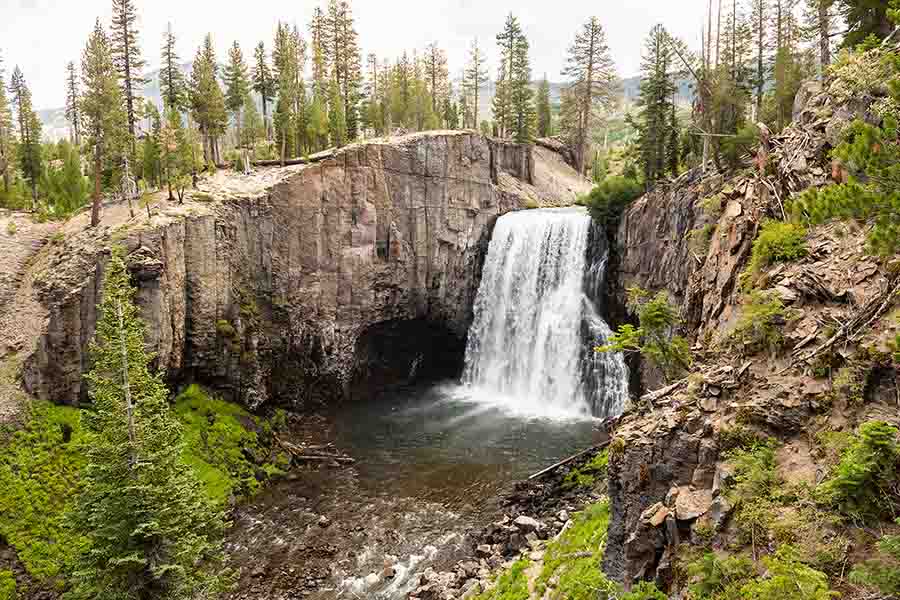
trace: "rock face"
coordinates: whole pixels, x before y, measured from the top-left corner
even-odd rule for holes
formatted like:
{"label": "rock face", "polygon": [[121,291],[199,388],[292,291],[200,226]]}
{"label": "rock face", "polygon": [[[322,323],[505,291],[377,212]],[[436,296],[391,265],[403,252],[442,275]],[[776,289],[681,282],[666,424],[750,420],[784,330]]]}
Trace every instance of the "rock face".
{"label": "rock face", "polygon": [[[829,163],[828,150],[839,139],[831,135],[856,117],[871,119],[867,106],[837,105],[830,95],[810,85],[797,97],[796,122],[776,138],[764,177],[748,172],[702,174],[695,169],[659,187],[627,209],[616,232],[607,289],[613,318],[623,321],[626,288],[630,286],[667,291],[682,315],[682,333],[692,342],[695,363],[689,378],[671,383],[647,365],[640,365],[640,398],[620,420],[610,449],[609,486],[612,513],[603,571],[628,585],[639,579],[656,579],[663,587],[671,583],[673,553],[678,543],[695,537],[695,525],[703,534],[727,535],[731,508],[722,484],[729,477],[722,439],[737,426],[786,442],[788,448],[802,448],[824,424],[838,430],[874,417],[899,423],[895,407],[881,398],[878,388],[898,379],[897,370],[866,348],[883,350],[896,326],[873,308],[888,306],[900,280],[864,251],[864,233],[837,223],[814,228],[807,233],[807,256],[795,262],[770,266],[759,274],[757,285],[781,299],[787,316],[779,326],[785,344],[773,351],[752,351],[728,339],[746,304],[739,277],[747,265],[760,224],[767,218],[785,219],[784,201],[803,189],[825,185],[842,174]],[[848,399],[833,388],[832,378],[811,367],[817,350],[828,351],[832,331],[825,323],[849,324],[842,334],[839,361],[859,361],[869,369],[864,401]],[[816,478],[807,456],[792,452],[779,456],[780,470],[803,471],[798,477]]]}
{"label": "rock face", "polygon": [[[470,132],[417,135],[351,146],[319,164],[263,172],[254,176],[219,176],[206,183],[190,204],[165,208],[147,225],[141,215],[120,225],[75,233],[51,258],[36,282],[37,296],[47,312],[46,327],[23,368],[25,385],[35,396],[73,404],[86,397],[81,375],[89,367],[86,350],[97,319],[95,309],[111,242],[125,245],[151,347],[156,350],[159,366],[171,381],[201,380],[253,407],[272,399],[301,408],[353,394],[359,381],[371,388],[432,372],[453,372],[460,362],[487,241],[497,216],[540,198],[543,204],[571,201],[571,186],[535,179],[535,159],[529,147],[489,140]],[[570,172],[575,185],[588,185]]]}

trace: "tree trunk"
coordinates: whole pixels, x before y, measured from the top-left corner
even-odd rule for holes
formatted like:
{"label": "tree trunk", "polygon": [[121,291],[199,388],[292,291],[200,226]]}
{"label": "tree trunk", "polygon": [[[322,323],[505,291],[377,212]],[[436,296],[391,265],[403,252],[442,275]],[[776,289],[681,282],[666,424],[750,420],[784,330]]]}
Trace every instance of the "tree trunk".
{"label": "tree trunk", "polygon": [[818,0],[818,20],[820,51],[820,68],[821,66],[820,78],[824,81],[826,76],[826,72],[831,60],[830,51],[830,16],[828,12],[828,7],[825,0]]}
{"label": "tree trunk", "polygon": [[129,367],[124,324],[121,302],[117,301],[116,305],[120,337],[120,344],[122,360],[122,371],[123,385],[127,417],[130,449],[130,463],[132,468],[136,465],[136,445],[134,415],[134,407],[132,402],[129,378]]}
{"label": "tree trunk", "polygon": [[100,214],[101,191],[100,174],[101,166],[100,149],[98,145],[95,149],[94,176],[94,194],[92,203],[91,220],[91,226],[95,227],[99,224]]}

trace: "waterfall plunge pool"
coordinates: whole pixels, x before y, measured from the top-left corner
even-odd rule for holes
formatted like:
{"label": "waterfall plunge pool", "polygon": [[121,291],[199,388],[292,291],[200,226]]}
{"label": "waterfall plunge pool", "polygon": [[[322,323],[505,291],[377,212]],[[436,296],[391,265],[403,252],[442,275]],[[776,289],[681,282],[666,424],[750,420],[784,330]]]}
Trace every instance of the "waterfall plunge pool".
{"label": "waterfall plunge pool", "polygon": [[580,412],[563,413],[552,405],[525,406],[487,391],[450,382],[409,386],[382,393],[369,401],[353,403],[335,414],[333,419],[336,445],[359,459],[356,466],[362,484],[373,493],[400,494],[442,503],[455,510],[477,509],[484,500],[495,496],[508,484],[524,478],[550,464],[590,445],[594,420]]}
{"label": "waterfall plunge pool", "polygon": [[[449,568],[455,560],[467,557],[466,532],[491,522],[502,512],[498,500],[511,484],[593,443],[593,418],[619,415],[627,395],[627,369],[621,355],[594,354],[593,343],[604,341],[610,332],[588,290],[601,288],[605,259],[589,261],[590,217],[581,209],[540,209],[507,214],[498,219],[489,246],[469,332],[462,380],[378,390],[378,373],[393,377],[398,352],[416,366],[416,328],[396,323],[377,328],[360,353],[370,366],[354,401],[337,408],[321,423],[312,423],[312,429],[358,460],[352,467],[333,471],[306,471],[263,492],[256,502],[239,510],[230,551],[250,563],[265,562],[267,577],[241,579],[241,590],[272,594],[305,590],[311,600],[366,598],[389,600],[405,598],[425,567]],[[393,568],[393,578],[380,575],[386,566]]]}

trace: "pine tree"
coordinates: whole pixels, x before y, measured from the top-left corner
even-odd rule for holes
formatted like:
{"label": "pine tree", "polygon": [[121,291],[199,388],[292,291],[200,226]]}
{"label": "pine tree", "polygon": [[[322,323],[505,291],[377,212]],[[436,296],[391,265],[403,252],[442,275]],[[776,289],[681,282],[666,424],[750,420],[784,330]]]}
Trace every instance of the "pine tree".
{"label": "pine tree", "polygon": [[674,93],[675,87],[670,69],[671,61],[671,53],[668,41],[669,36],[661,24],[652,28],[645,44],[641,68],[642,72],[638,105],[641,109],[639,116],[639,135],[638,144],[640,151],[639,161],[643,168],[644,179],[648,187],[652,187],[657,180],[664,176],[668,166],[666,154],[670,143],[669,127],[671,124],[670,117],[673,107],[670,99]]}
{"label": "pine tree", "polygon": [[160,135],[162,158],[162,165],[167,184],[169,202],[174,200],[173,189],[177,191],[179,203],[183,203],[184,193],[196,168],[195,161],[188,137],[183,125],[180,112],[172,106],[166,109]]}
{"label": "pine tree", "polygon": [[510,75],[510,97],[513,137],[518,143],[530,143],[534,137],[536,116],[532,89],[531,88],[531,69],[528,52],[529,44],[523,34],[516,43],[513,59],[513,70]]}
{"label": "pine tree", "polygon": [[425,58],[428,89],[432,103],[432,109],[435,114],[439,113],[449,95],[448,69],[446,55],[436,42],[433,42],[426,47]]}
{"label": "pine tree", "polygon": [[668,129],[669,131],[668,145],[666,151],[667,164],[670,176],[674,178],[678,176],[681,159],[681,141],[679,133],[679,125],[676,112],[676,105],[673,98],[671,105],[671,116]]}
{"label": "pine tree", "polygon": [[91,218],[91,226],[99,225],[101,193],[101,181],[104,176],[104,170],[113,171],[120,162],[123,137],[127,136],[127,116],[124,111],[117,73],[113,61],[110,41],[98,18],[93,32],[89,38],[83,54],[82,63],[82,81],[84,89],[81,100],[81,111],[85,124],[85,130],[88,136],[87,145],[93,152],[94,191]]}
{"label": "pine tree", "polygon": [[347,124],[347,138],[351,141],[357,139],[359,132],[359,115],[358,111],[362,78],[361,58],[358,41],[358,35],[355,28],[349,0],[342,0],[341,5],[342,44],[341,59],[343,65],[342,72],[341,89],[344,105],[344,111]]}
{"label": "pine tree", "polygon": [[515,118],[509,109],[510,100],[516,93],[515,84],[513,84],[515,65],[519,44],[524,38],[521,28],[516,17],[511,12],[507,17],[504,28],[496,37],[497,43],[501,53],[500,66],[498,70],[499,75],[497,82],[498,94],[504,98],[494,110],[494,119],[501,137],[508,137],[514,127]]}
{"label": "pine tree", "polygon": [[139,317],[122,252],[115,249],[107,266],[95,337],[90,347],[92,369],[87,377],[93,409],[83,420],[90,442],[86,446],[85,487],[79,499],[76,526],[89,541],[75,578],[78,596],[100,600],[138,600],[213,597],[229,583],[223,565],[222,538],[225,527],[224,514],[204,497],[200,481],[182,458],[183,441],[180,425],[168,405],[168,393],[160,374],[150,373],[151,358],[144,347],[144,326]]}
{"label": "pine tree", "polygon": [[769,10],[769,0],[751,0],[751,16],[753,36],[756,47],[756,69],[753,81],[755,88],[756,115],[758,119],[762,119],[762,103],[767,81],[766,56]]}
{"label": "pine tree", "polygon": [[314,96],[317,96],[324,101],[328,94],[328,87],[326,57],[326,45],[325,16],[321,8],[317,7],[313,10],[313,15],[309,26],[311,37],[311,48],[312,74],[314,85]]}
{"label": "pine tree", "polygon": [[2,57],[0,57],[0,173],[2,176],[5,196],[9,194],[10,190],[10,173],[12,165],[13,143],[13,120],[5,82],[5,74],[2,64]]}
{"label": "pine tree", "polygon": [[77,147],[72,146],[68,141],[62,139],[57,146],[59,160],[62,161],[62,167],[57,169],[45,169],[41,179],[42,194],[46,197],[49,211],[56,216],[61,217],[67,216],[84,205],[90,194],[90,185],[87,179],[82,175],[80,158]]}
{"label": "pine tree", "polygon": [[471,101],[469,126],[473,128],[477,127],[479,112],[479,91],[481,87],[487,83],[488,79],[486,69],[486,58],[479,46],[476,37],[471,47],[469,57],[469,62],[465,72],[465,81],[464,85],[467,90],[467,96]]}
{"label": "pine tree", "polygon": [[192,66],[190,95],[192,115],[199,128],[203,141],[204,162],[220,163],[218,139],[224,132],[227,125],[227,112],[224,95],[218,83],[218,63],[216,58],[211,34],[207,34],[202,45],[198,49]]}
{"label": "pine tree", "polygon": [[552,136],[552,117],[550,101],[550,85],[545,75],[538,88],[536,104],[537,118],[537,135],[540,139]]}
{"label": "pine tree", "polygon": [[37,210],[38,184],[42,171],[41,136],[41,124],[34,110],[31,93],[21,70],[16,66],[11,77],[10,90],[14,106],[16,110],[19,129],[18,157],[20,170],[25,179],[29,181],[32,192],[32,210]]}
{"label": "pine tree", "polygon": [[136,157],[136,129],[137,115],[136,108],[139,91],[146,82],[141,73],[146,61],[142,60],[137,38],[137,13],[134,0],[112,0],[111,43],[111,49],[114,63],[118,72],[127,117],[130,149],[132,158]]}
{"label": "pine tree", "polygon": [[818,46],[818,61],[820,77],[824,79],[827,69],[831,62],[831,40],[834,35],[834,28],[835,16],[831,13],[836,0],[806,0],[804,15],[804,28],[807,38]]}
{"label": "pine tree", "polygon": [[300,67],[297,60],[298,55],[296,47],[296,42],[288,25],[278,22],[273,49],[273,64],[277,81],[278,96],[274,118],[276,137],[280,151],[280,157],[283,164],[287,157],[295,153],[295,133],[298,86],[298,72]]}
{"label": "pine tree", "polygon": [[347,142],[347,128],[345,115],[343,111],[344,105],[342,101],[339,83],[337,80],[332,80],[329,98],[329,106],[328,119],[329,125],[328,130],[332,146],[341,147]]}
{"label": "pine tree", "polygon": [[586,159],[589,153],[589,134],[592,126],[612,104],[616,78],[614,65],[607,46],[605,33],[597,17],[592,17],[582,28],[570,49],[563,75],[569,78],[569,87],[573,92],[574,130],[568,132],[575,145],[576,166],[580,174],[584,172]]}
{"label": "pine tree", "polygon": [[226,108],[235,115],[236,129],[236,138],[239,144],[241,138],[242,112],[245,97],[249,94],[249,85],[247,69],[240,46],[236,40],[229,51],[229,61],[224,70],[224,79],[226,88],[225,97]]}
{"label": "pine tree", "polygon": [[76,146],[80,145],[81,122],[79,105],[80,101],[79,80],[75,64],[74,62],[69,62],[67,66],[66,95],[66,117],[70,124],[72,140]]}
{"label": "pine tree", "polygon": [[885,38],[892,33],[894,26],[891,22],[889,16],[891,5],[889,0],[838,0],[838,9],[844,21],[848,27],[843,42],[844,47],[854,47],[862,43],[871,36],[876,39],[880,40]]}
{"label": "pine tree", "polygon": [[185,78],[179,63],[179,58],[175,50],[176,38],[172,29],[171,23],[168,23],[166,32],[164,36],[164,43],[162,49],[162,66],[160,74],[160,88],[164,108],[174,107],[179,110],[187,108],[188,102]]}
{"label": "pine tree", "polygon": [[241,146],[247,147],[251,147],[266,136],[265,129],[262,119],[254,101],[250,94],[246,94],[244,99],[243,114],[243,124],[240,142]]}
{"label": "pine tree", "polygon": [[[328,8],[319,27],[321,31],[317,33],[322,48],[325,67],[330,70],[330,75],[333,80],[338,82],[341,100],[343,104],[342,110],[347,128],[347,135],[351,141],[358,135],[358,104],[360,95],[361,75],[361,66],[357,32],[356,32],[349,0],[329,0]],[[329,111],[335,111],[330,106]]]}
{"label": "pine tree", "polygon": [[161,185],[162,174],[161,143],[161,118],[158,110],[153,102],[147,102],[146,115],[150,122],[150,126],[142,141],[142,174],[148,185],[156,187]]}
{"label": "pine tree", "polygon": [[259,42],[254,51],[254,67],[252,75],[252,87],[255,92],[260,95],[262,104],[262,117],[267,139],[269,135],[268,114],[268,105],[275,96],[275,89],[276,83],[269,69],[267,55],[264,42]]}
{"label": "pine tree", "polygon": [[295,79],[294,110],[294,126],[295,146],[298,154],[309,153],[310,143],[307,136],[309,113],[309,102],[307,96],[304,75],[306,69],[307,51],[307,43],[301,34],[296,24],[292,31],[292,43],[294,48],[296,69],[294,75]]}
{"label": "pine tree", "polygon": [[495,86],[495,92],[492,102],[492,111],[493,117],[498,129],[498,137],[505,137],[512,128],[512,85],[507,70],[507,63],[505,60],[500,63],[498,70],[498,74]]}

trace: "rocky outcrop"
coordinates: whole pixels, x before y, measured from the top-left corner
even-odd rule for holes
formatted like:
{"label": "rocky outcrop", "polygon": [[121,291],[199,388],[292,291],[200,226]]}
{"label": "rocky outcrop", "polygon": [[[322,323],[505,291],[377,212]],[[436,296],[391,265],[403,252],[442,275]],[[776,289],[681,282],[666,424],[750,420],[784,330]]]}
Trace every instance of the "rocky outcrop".
{"label": "rocky outcrop", "polygon": [[355,381],[394,382],[434,370],[453,370],[461,356],[486,244],[497,216],[540,199],[540,204],[569,203],[580,180],[570,171],[571,186],[541,179],[530,147],[494,141],[469,132],[440,132],[354,145],[317,164],[260,171],[248,177],[221,173],[203,184],[186,205],[161,207],[148,224],[142,215],[75,232],[47,259],[35,281],[36,294],[47,314],[46,324],[24,367],[24,384],[35,396],[75,404],[86,396],[81,374],[89,367],[87,349],[97,318],[95,309],[110,245],[120,242],[127,250],[150,346],[155,349],[159,368],[173,381],[201,380],[253,407],[272,399],[301,408],[352,394]]}
{"label": "rocky outcrop", "polygon": [[[898,283],[891,268],[864,253],[864,232],[837,223],[812,229],[807,238],[808,255],[797,262],[772,266],[759,275],[759,284],[783,301],[788,318],[779,324],[784,346],[772,352],[754,352],[729,342],[729,334],[745,307],[746,295],[739,284],[760,225],[767,218],[784,219],[790,196],[811,186],[821,186],[843,175],[829,163],[828,151],[840,139],[832,134],[857,117],[873,120],[865,103],[840,104],[816,86],[805,86],[798,100],[795,123],[774,140],[764,176],[757,175],[755,166],[742,172],[689,172],[640,199],[625,212],[616,236],[614,272],[609,274],[609,301],[621,311],[628,286],[667,291],[683,316],[682,332],[692,341],[695,363],[690,377],[668,385],[654,369],[641,365],[641,395],[617,427],[610,454],[609,487],[612,515],[603,571],[627,584],[640,579],[656,579],[666,587],[671,581],[673,552],[680,542],[694,539],[697,526],[719,533],[728,526],[729,505],[721,487],[728,476],[722,434],[738,424],[762,436],[770,436],[792,447],[807,447],[815,429],[850,427],[869,417],[899,423],[895,408],[880,398],[879,388],[896,384],[897,371],[877,363],[887,351],[886,339],[895,334],[896,324],[882,318]],[[816,357],[832,356],[835,364],[875,364],[862,398],[854,402],[835,389],[829,367],[813,369]],[[835,335],[833,324],[843,324],[840,356],[828,352]]]}

